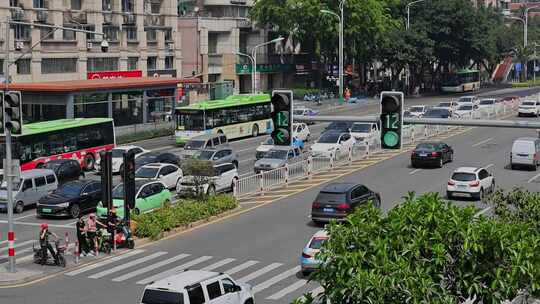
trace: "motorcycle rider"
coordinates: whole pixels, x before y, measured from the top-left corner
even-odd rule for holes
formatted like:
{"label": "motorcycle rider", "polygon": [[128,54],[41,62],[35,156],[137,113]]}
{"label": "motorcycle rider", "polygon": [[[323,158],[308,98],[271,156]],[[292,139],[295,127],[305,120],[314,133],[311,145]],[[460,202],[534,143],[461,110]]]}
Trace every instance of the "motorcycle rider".
{"label": "motorcycle rider", "polygon": [[[116,206],[113,205],[109,212],[108,220],[108,226],[110,227],[108,231],[111,235],[111,239],[114,241],[113,237],[114,233],[112,232],[116,231],[118,225],[120,224],[121,226],[122,232],[127,240],[128,236],[129,238],[129,233],[127,227],[121,223],[122,219],[118,217],[117,213]],[[112,241],[111,244],[113,244]]]}
{"label": "motorcycle rider", "polygon": [[51,235],[58,239],[58,236],[53,232],[48,230],[48,224],[43,222],[40,226],[40,235],[39,237],[41,249],[43,254],[42,253],[41,265],[45,265],[47,262],[48,255],[47,251],[49,251],[53,257],[57,266],[59,263],[58,256],[49,242],[49,238]]}

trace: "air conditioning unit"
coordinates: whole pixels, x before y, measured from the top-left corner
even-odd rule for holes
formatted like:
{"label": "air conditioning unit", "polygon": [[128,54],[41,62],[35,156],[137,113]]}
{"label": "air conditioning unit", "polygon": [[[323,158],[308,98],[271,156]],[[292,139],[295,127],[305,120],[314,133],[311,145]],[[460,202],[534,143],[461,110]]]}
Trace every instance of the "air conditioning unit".
{"label": "air conditioning unit", "polygon": [[37,10],[37,15],[36,17],[38,22],[47,22],[48,16],[48,12],[43,10],[39,10],[38,12]]}
{"label": "air conditioning unit", "polygon": [[124,15],[124,24],[135,24],[136,22],[136,16],[130,13],[128,13]]}
{"label": "air conditioning unit", "polygon": [[18,7],[14,8],[12,8],[10,9],[11,13],[11,16],[12,20],[16,21],[20,21],[24,20],[25,15],[24,10]]}
{"label": "air conditioning unit", "polygon": [[91,50],[93,46],[93,43],[91,42],[87,42],[86,45],[87,50]]}
{"label": "air conditioning unit", "polygon": [[22,41],[16,41],[15,44],[15,48],[16,50],[20,50],[24,48],[24,42]]}
{"label": "air conditioning unit", "polygon": [[168,43],[167,46],[168,50],[173,51],[174,49],[174,43]]}
{"label": "air conditioning unit", "polygon": [[105,12],[103,13],[103,17],[104,21],[103,22],[107,24],[111,24],[113,21],[113,16],[111,12]]}

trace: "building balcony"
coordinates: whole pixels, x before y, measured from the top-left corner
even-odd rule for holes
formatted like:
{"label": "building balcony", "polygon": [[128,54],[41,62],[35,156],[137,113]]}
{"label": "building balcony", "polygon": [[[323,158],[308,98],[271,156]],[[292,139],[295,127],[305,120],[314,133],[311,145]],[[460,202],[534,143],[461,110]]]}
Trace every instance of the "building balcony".
{"label": "building balcony", "polygon": [[165,24],[165,16],[160,15],[156,14],[152,14],[150,15],[145,15],[144,18],[144,26],[164,26]]}
{"label": "building balcony", "polygon": [[21,8],[17,7],[13,7],[11,8],[10,9],[11,19],[14,21],[28,21],[28,15],[26,11]]}
{"label": "building balcony", "polygon": [[223,59],[223,55],[221,54],[209,54],[208,57],[208,74],[220,74],[222,73]]}

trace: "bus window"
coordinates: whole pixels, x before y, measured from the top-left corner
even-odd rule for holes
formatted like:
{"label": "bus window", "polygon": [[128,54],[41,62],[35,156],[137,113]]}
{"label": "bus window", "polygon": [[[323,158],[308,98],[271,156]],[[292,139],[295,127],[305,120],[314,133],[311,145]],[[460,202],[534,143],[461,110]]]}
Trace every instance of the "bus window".
{"label": "bus window", "polygon": [[203,113],[202,111],[199,111],[195,112],[188,112],[180,113],[179,116],[179,124],[180,126],[184,126],[186,130],[199,130],[199,131],[204,129],[203,118]]}

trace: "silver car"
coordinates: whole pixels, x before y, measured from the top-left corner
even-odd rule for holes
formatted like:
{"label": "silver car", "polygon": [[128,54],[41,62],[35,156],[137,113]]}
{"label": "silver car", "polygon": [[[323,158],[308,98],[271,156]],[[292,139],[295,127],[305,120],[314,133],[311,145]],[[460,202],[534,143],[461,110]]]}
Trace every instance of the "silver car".
{"label": "silver car", "polygon": [[184,149],[181,153],[181,159],[187,159],[191,158],[201,150],[210,149],[214,149],[220,147],[224,147],[228,146],[228,140],[226,136],[222,134],[205,134],[196,136],[187,141],[185,145],[184,144]]}
{"label": "silver car", "polygon": [[[21,173],[21,177],[19,181],[14,182],[13,189],[14,211],[21,214],[26,206],[35,205],[39,200],[42,197],[57,189],[58,185],[57,178],[53,170],[47,169],[33,169]],[[7,211],[7,185],[5,181],[0,185],[0,211]]]}
{"label": "silver car", "polygon": [[216,149],[206,149],[202,150],[195,154],[194,158],[210,161],[215,165],[226,163],[230,163],[234,164],[237,169],[238,167],[238,157],[237,153],[230,148],[218,148]]}
{"label": "silver car", "polygon": [[281,146],[277,146],[265,153],[264,157],[256,161],[254,166],[254,170],[256,174],[265,171],[276,169],[285,166],[285,164],[289,164],[301,160],[301,153],[300,149],[296,147]]}

